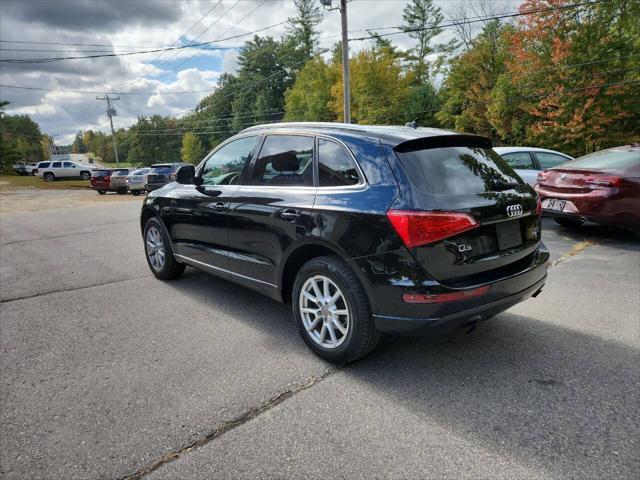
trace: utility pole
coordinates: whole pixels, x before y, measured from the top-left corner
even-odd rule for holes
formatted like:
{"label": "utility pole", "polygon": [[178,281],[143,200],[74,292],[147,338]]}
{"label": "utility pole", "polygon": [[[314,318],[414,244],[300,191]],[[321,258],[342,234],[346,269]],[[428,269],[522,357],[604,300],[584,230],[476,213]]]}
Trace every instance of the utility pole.
{"label": "utility pole", "polygon": [[111,107],[111,102],[116,101],[120,99],[120,97],[111,97],[107,94],[103,97],[96,96],[96,100],[106,100],[107,104],[107,114],[109,118],[112,135],[116,165],[119,166],[119,161],[115,131],[114,130],[112,117],[117,115],[117,111]]}
{"label": "utility pole", "polygon": [[341,14],[342,44],[343,95],[344,123],[351,123],[350,92],[349,56],[348,37],[347,6],[347,0],[339,0],[341,6],[334,8],[330,8],[333,0],[320,0],[320,3],[329,10],[339,9]]}

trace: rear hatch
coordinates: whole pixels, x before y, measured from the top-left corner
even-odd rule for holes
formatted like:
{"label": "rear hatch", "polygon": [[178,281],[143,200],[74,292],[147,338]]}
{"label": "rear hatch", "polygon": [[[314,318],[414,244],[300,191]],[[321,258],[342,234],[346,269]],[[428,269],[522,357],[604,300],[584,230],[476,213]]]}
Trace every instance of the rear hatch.
{"label": "rear hatch", "polygon": [[[420,141],[413,140],[397,146],[395,150],[404,183],[408,185],[387,215],[397,232],[400,221],[406,224],[409,238],[402,238],[421,266],[435,279],[451,286],[463,286],[492,281],[517,273],[529,265],[540,240],[540,217],[536,194],[490,146],[487,140],[477,137],[460,135]],[[404,221],[400,213],[399,221],[392,217],[398,212],[409,212]]]}
{"label": "rear hatch", "polygon": [[93,186],[99,185],[101,186],[105,185],[109,185],[110,181],[111,171],[109,170],[94,170],[91,177],[90,184]]}
{"label": "rear hatch", "polygon": [[172,172],[172,167],[169,165],[160,165],[156,166],[152,166],[147,176],[147,184],[164,184],[170,182],[170,176]]}

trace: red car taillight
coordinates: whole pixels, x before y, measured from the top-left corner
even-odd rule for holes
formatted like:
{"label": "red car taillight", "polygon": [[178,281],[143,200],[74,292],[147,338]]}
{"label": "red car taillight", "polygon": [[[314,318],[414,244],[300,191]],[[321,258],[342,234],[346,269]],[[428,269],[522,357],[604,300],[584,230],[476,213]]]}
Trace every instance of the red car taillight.
{"label": "red car taillight", "polygon": [[433,212],[417,211],[389,210],[386,216],[396,232],[407,247],[411,248],[435,242],[461,233],[474,228],[479,225],[477,221],[469,215],[464,213],[448,212]]}
{"label": "red car taillight", "polygon": [[598,186],[611,187],[616,187],[620,185],[622,181],[621,177],[609,175],[603,175],[599,176],[588,177],[583,181],[587,184]]}
{"label": "red car taillight", "polygon": [[540,216],[542,213],[542,204],[539,196],[537,196],[536,199],[537,202],[536,207],[536,215]]}
{"label": "red car taillight", "polygon": [[546,170],[543,171],[538,173],[537,179],[537,183],[541,183],[547,180],[549,176],[549,172]]}
{"label": "red car taillight", "polygon": [[403,301],[407,303],[440,303],[453,301],[466,300],[478,297],[487,294],[491,287],[487,285],[473,289],[463,290],[455,292],[436,294],[404,294],[402,297]]}

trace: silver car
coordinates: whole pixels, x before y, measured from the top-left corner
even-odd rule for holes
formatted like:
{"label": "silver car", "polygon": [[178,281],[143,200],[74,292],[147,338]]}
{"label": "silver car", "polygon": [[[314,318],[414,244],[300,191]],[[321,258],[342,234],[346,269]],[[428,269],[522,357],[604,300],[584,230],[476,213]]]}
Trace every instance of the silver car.
{"label": "silver car", "polygon": [[145,188],[146,176],[149,172],[149,168],[141,168],[132,171],[127,177],[126,184],[130,192],[134,195],[138,195],[146,191]]}
{"label": "silver car", "polygon": [[556,167],[573,159],[572,157],[563,153],[547,149],[532,147],[494,147],[494,149],[500,156],[504,158],[507,162],[523,180],[532,186],[536,185],[538,173],[546,169]]}

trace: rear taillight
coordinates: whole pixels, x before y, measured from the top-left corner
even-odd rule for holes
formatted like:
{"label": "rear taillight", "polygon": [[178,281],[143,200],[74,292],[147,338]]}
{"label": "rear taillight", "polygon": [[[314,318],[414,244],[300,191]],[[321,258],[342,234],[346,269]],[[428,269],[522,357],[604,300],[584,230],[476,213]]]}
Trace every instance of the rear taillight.
{"label": "rear taillight", "polygon": [[537,200],[536,207],[536,215],[540,216],[542,213],[542,204],[539,196],[536,196],[536,202]]}
{"label": "rear taillight", "polygon": [[171,173],[169,177],[170,179],[170,181],[174,181],[176,176],[176,174],[175,173]]}
{"label": "rear taillight", "polygon": [[597,186],[612,187],[616,187],[620,185],[622,181],[621,177],[609,175],[604,175],[600,176],[596,176],[588,177],[583,181],[587,184]]}
{"label": "rear taillight", "polygon": [[473,289],[464,290],[453,292],[438,294],[404,294],[402,297],[403,301],[407,303],[419,303],[423,304],[428,303],[439,303],[473,299],[484,295],[489,292],[490,286],[487,285]]}
{"label": "rear taillight", "polygon": [[411,248],[435,242],[461,233],[474,228],[479,225],[477,221],[469,215],[464,213],[448,212],[433,212],[417,211],[389,210],[386,216],[396,232],[407,247]]}
{"label": "rear taillight", "polygon": [[537,183],[541,183],[545,182],[548,178],[549,176],[549,172],[546,170],[543,171],[538,173],[537,179]]}

